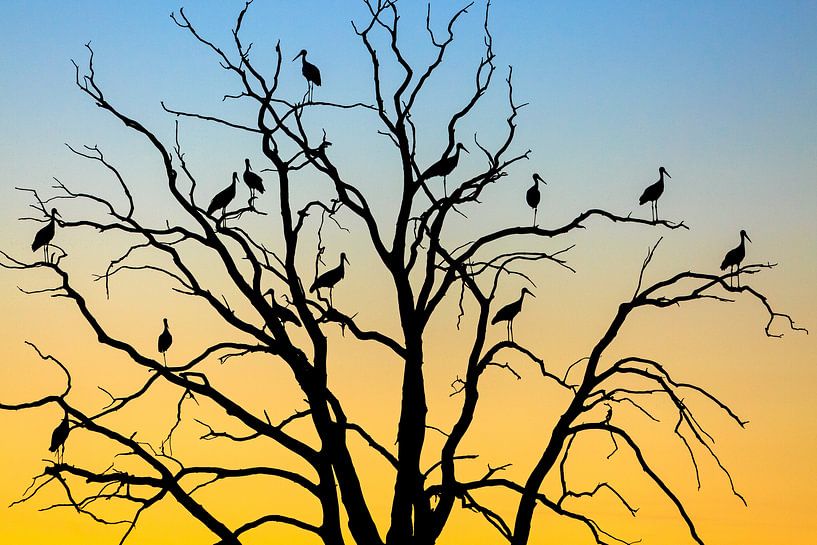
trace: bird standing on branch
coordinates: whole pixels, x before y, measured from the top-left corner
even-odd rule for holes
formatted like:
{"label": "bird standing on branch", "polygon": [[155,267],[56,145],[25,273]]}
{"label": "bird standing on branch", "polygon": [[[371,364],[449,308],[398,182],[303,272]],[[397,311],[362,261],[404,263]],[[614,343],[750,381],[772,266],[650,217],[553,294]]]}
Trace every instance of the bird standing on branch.
{"label": "bird standing on branch", "polygon": [[207,209],[207,214],[212,216],[216,210],[221,209],[222,211],[222,219],[226,214],[226,208],[235,197],[236,196],[237,172],[233,172],[231,184],[227,187],[216,194],[213,198]]}
{"label": "bird standing on branch", "polygon": [[44,261],[49,263],[48,252],[48,247],[55,234],[56,226],[56,216],[60,215],[56,208],[52,208],[50,215],[50,221],[36,233],[31,246],[33,252],[35,252],[42,247],[44,251]]}
{"label": "bird standing on branch", "polygon": [[245,170],[243,174],[243,180],[249,188],[251,193],[249,203],[252,208],[253,202],[255,198],[255,192],[264,193],[263,179],[251,170],[249,158],[245,158]]}
{"label": "bird standing on branch", "polygon": [[518,315],[521,310],[524,297],[527,293],[533,297],[536,296],[526,288],[522,288],[519,299],[502,307],[495,315],[491,322],[492,326],[502,321],[508,321],[507,326],[508,340],[513,342],[513,320]]}
{"label": "bird standing on branch", "polygon": [[527,190],[526,197],[526,202],[534,211],[533,227],[536,227],[536,219],[538,208],[541,198],[541,194],[537,183],[542,182],[545,186],[547,184],[538,173],[534,173],[532,177],[534,181],[533,185]]}
{"label": "bird standing on branch", "polygon": [[167,317],[163,319],[164,328],[162,332],[159,336],[157,342],[157,347],[159,352],[162,353],[165,366],[167,366],[166,357],[166,353],[172,344],[173,339],[168,327],[168,322]]}
{"label": "bird standing on branch", "polygon": [[664,175],[670,178],[671,177],[663,166],[659,168],[659,180],[645,189],[639,200],[639,204],[642,205],[648,202],[651,202],[652,221],[654,222],[658,221],[658,213],[657,202],[664,190]]}
{"label": "bird standing on branch", "polygon": [[67,412],[65,413],[64,418],[52,433],[49,451],[57,453],[57,461],[61,463],[63,458],[64,450],[64,444],[70,432],[70,423]]}
{"label": "bird standing on branch", "polygon": [[[732,274],[734,268],[736,273],[737,287],[740,287],[739,276],[739,270],[740,264],[744,258],[746,253],[744,239],[752,242],[745,230],[740,230],[740,242],[738,246],[727,252],[721,264],[720,268],[722,271],[728,268],[730,269],[730,274]],[[730,287],[732,284],[730,276]]]}
{"label": "bird standing on branch", "polygon": [[319,68],[306,60],[307,52],[304,48],[293,58],[293,62],[300,57],[302,58],[302,74],[308,83],[307,100],[311,102],[313,99],[313,95],[314,85],[321,86],[321,77]]}
{"label": "bird standing on branch", "polygon": [[340,253],[340,262],[337,267],[325,272],[316,278],[309,290],[310,292],[314,292],[321,288],[329,288],[329,297],[330,307],[333,307],[332,298],[333,286],[343,279],[345,272],[344,263],[349,264],[348,260],[345,253]]}
{"label": "bird standing on branch", "polygon": [[298,327],[302,327],[302,324],[295,313],[288,308],[277,304],[275,300],[275,295],[274,290],[271,288],[264,293],[271,295],[271,301],[270,305],[273,313],[278,320],[283,324],[290,322],[294,324]]}
{"label": "bird standing on branch", "polygon": [[422,178],[427,180],[437,176],[443,177],[444,193],[447,198],[446,177],[451,174],[458,164],[460,152],[462,150],[470,154],[463,144],[457,143],[453,154],[442,158],[430,166],[423,175]]}

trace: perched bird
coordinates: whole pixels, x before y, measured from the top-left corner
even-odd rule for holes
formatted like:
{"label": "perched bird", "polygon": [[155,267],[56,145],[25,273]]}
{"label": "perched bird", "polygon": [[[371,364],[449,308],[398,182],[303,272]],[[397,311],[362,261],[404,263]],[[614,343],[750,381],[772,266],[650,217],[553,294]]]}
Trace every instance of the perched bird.
{"label": "perched bird", "polygon": [[672,178],[663,166],[659,168],[659,180],[646,188],[639,199],[639,204],[642,205],[651,201],[652,222],[658,221],[658,215],[657,202],[664,190],[664,175],[670,178]]}
{"label": "perched bird", "polygon": [[271,297],[271,308],[273,313],[282,324],[288,322],[292,323],[298,327],[302,327],[302,324],[295,313],[285,306],[278,305],[275,301],[275,296],[274,292],[271,288],[264,294],[269,294]]}
{"label": "perched bird", "polygon": [[56,224],[56,216],[60,215],[56,209],[57,208],[52,208],[50,215],[50,221],[36,233],[31,246],[33,252],[35,252],[42,247],[44,251],[44,261],[48,262],[48,247],[55,234]]}
{"label": "perched bird", "polygon": [[313,93],[314,85],[321,86],[321,77],[319,68],[306,60],[307,52],[304,48],[293,58],[293,62],[300,57],[302,58],[302,73],[308,83],[307,99],[311,102]]}
{"label": "perched bird", "polygon": [[62,455],[64,451],[64,444],[70,432],[70,423],[67,412],[65,413],[64,418],[52,433],[49,451],[57,453],[58,462],[62,460]]}
{"label": "perched bird", "polygon": [[314,159],[325,153],[328,147],[332,146],[332,142],[325,140],[319,144],[317,148],[311,149],[306,149],[304,152],[307,158]]}
{"label": "perched bird", "polygon": [[547,184],[538,173],[534,173],[532,177],[534,181],[533,185],[527,190],[526,197],[526,202],[534,211],[534,215],[533,226],[536,227],[536,218],[539,202],[540,204],[541,194],[538,187],[538,183],[541,182],[546,185]]}
{"label": "perched bird", "polygon": [[264,193],[263,180],[259,175],[251,171],[250,162],[247,157],[245,160],[245,170],[243,174],[243,180],[250,190],[251,195],[250,198],[250,204],[255,198],[255,192]]}
{"label": "perched bird", "polygon": [[524,297],[527,293],[533,297],[536,296],[526,288],[522,288],[519,299],[502,307],[495,315],[491,322],[492,326],[502,321],[507,321],[508,340],[512,342],[513,340],[513,331],[512,327],[514,318],[518,315],[521,310]]}
{"label": "perched bird", "polygon": [[157,347],[159,352],[162,353],[165,366],[167,365],[166,360],[166,353],[172,344],[173,339],[168,327],[168,321],[165,317],[163,320],[164,326],[162,333],[158,336]]}
{"label": "perched bird", "polygon": [[463,144],[457,143],[453,154],[442,158],[430,166],[424,173],[422,177],[424,179],[430,179],[437,176],[443,177],[444,193],[447,198],[446,180],[447,176],[452,173],[458,164],[460,152],[462,150],[470,154]]}
{"label": "perched bird", "polygon": [[[740,287],[739,276],[739,267],[744,258],[746,253],[744,239],[752,242],[745,230],[740,230],[740,242],[738,246],[728,251],[725,256],[721,264],[720,268],[722,271],[728,268],[730,269],[730,275],[733,271],[733,267],[738,273],[736,276],[737,282],[737,286]],[[731,276],[730,278],[730,286],[731,284]]]}
{"label": "perched bird", "polygon": [[329,297],[331,307],[332,305],[332,292],[334,285],[338,283],[345,275],[344,263],[348,264],[349,263],[345,253],[340,253],[340,262],[337,267],[327,271],[317,277],[312,285],[309,289],[310,293],[322,288],[329,288],[330,292]]}
{"label": "perched bird", "polygon": [[216,194],[213,198],[207,209],[207,214],[212,216],[216,210],[221,209],[222,211],[222,218],[226,213],[226,208],[235,197],[236,195],[236,187],[238,179],[237,172],[233,172],[231,184],[227,187]]}

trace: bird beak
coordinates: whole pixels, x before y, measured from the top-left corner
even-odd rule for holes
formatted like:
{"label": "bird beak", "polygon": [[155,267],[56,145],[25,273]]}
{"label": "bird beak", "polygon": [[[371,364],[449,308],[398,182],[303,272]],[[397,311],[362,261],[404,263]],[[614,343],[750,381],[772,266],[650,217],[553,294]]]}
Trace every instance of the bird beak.
{"label": "bird beak", "polygon": [[746,239],[750,241],[748,242],[752,242],[748,235],[749,234],[745,234]]}
{"label": "bird beak", "polygon": [[292,60],[293,62],[300,56],[300,52],[299,54],[295,56]]}
{"label": "bird beak", "polygon": [[467,148],[463,145],[461,147],[464,152],[465,150],[465,152],[470,154],[470,153]]}
{"label": "bird beak", "polygon": [[547,185],[547,182],[537,173],[535,173],[534,176],[537,181],[541,182],[545,185]]}
{"label": "bird beak", "polygon": [[670,178],[672,178],[672,176],[665,170],[663,171],[666,176]]}

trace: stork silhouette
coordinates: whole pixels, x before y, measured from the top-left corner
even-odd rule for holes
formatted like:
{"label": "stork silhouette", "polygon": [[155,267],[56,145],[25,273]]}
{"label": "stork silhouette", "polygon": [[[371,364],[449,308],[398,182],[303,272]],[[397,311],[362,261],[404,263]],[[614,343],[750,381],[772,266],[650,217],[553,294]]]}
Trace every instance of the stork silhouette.
{"label": "stork silhouette", "polygon": [[293,62],[300,57],[302,58],[302,74],[308,83],[307,100],[311,102],[313,98],[314,85],[321,86],[321,77],[319,68],[306,60],[307,54],[307,50],[303,49],[293,58]]}
{"label": "stork silhouette", "polygon": [[36,252],[39,248],[43,248],[44,254],[44,261],[49,263],[48,252],[48,247],[53,239],[56,231],[56,216],[60,215],[56,208],[52,208],[50,215],[50,221],[36,233],[31,246],[33,252]]}
{"label": "stork silhouette", "polygon": [[167,366],[166,357],[166,353],[172,344],[173,339],[168,327],[168,322],[167,317],[163,319],[164,328],[162,332],[159,336],[157,341],[157,345],[158,351],[162,354],[165,366]]}
{"label": "stork silhouette", "polygon": [[298,327],[302,327],[302,324],[295,313],[288,308],[277,304],[275,300],[275,295],[274,290],[271,288],[264,293],[271,296],[271,301],[270,305],[273,313],[278,320],[284,325],[286,322],[290,322],[294,324]]}
{"label": "stork silhouette", "polygon": [[70,421],[67,413],[65,413],[64,417],[58,426],[53,430],[49,447],[49,451],[57,453],[57,462],[62,463],[64,452],[64,444],[70,432]]}
{"label": "stork silhouette", "polygon": [[450,174],[451,174],[456,167],[458,163],[461,150],[470,153],[462,143],[457,143],[453,154],[451,155],[445,156],[430,166],[424,173],[422,178],[427,180],[437,176],[443,177],[444,193],[447,198],[446,178]]}
{"label": "stork silhouette", "polygon": [[243,180],[250,190],[250,198],[249,202],[250,206],[253,206],[253,202],[255,198],[255,192],[264,193],[263,179],[257,174],[252,172],[249,159],[245,157],[245,170],[243,174]]}
{"label": "stork silhouette", "polygon": [[[730,274],[732,274],[733,269],[738,272],[735,276],[737,283],[737,287],[740,287],[739,274],[739,270],[740,264],[745,257],[746,252],[745,245],[745,240],[752,242],[745,230],[740,230],[740,242],[738,246],[728,251],[725,256],[721,264],[720,268],[722,271],[728,268],[730,269]],[[730,286],[732,285],[731,276],[730,278]]]}
{"label": "stork silhouette", "polygon": [[654,222],[658,221],[658,213],[657,202],[663,193],[664,189],[664,175],[670,178],[672,178],[663,166],[659,168],[659,180],[646,188],[639,199],[640,206],[650,201],[651,205],[652,221]]}
{"label": "stork silhouette", "polygon": [[216,194],[211,201],[211,202],[207,209],[207,214],[212,216],[216,210],[221,209],[222,211],[222,222],[226,212],[226,208],[235,197],[236,195],[236,188],[238,179],[237,172],[232,172],[232,180],[230,185]]}
{"label": "stork silhouette", "polygon": [[534,183],[526,192],[526,202],[534,211],[533,227],[536,227],[536,218],[539,204],[541,199],[541,195],[538,184],[540,182],[547,186],[547,182],[544,181],[538,173],[534,173],[532,176]]}
{"label": "stork silhouette", "polygon": [[345,253],[340,253],[340,262],[338,266],[325,272],[317,277],[309,290],[310,292],[314,292],[322,288],[329,288],[329,295],[330,307],[333,306],[332,297],[333,287],[344,277],[345,273],[344,263],[348,264],[349,263]]}
{"label": "stork silhouette", "polygon": [[507,325],[508,340],[513,342],[513,319],[519,314],[521,310],[524,297],[527,294],[535,298],[535,295],[526,288],[522,288],[519,299],[504,306],[497,312],[491,322],[492,326],[502,321],[508,322]]}

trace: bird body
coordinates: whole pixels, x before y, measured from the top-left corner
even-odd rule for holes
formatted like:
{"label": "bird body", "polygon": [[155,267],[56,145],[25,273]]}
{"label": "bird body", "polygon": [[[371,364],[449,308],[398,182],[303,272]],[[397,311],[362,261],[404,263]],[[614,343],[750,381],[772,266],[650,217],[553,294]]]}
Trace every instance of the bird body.
{"label": "bird body", "polygon": [[670,176],[664,167],[659,167],[659,180],[646,188],[639,199],[639,204],[642,205],[648,202],[654,203],[652,205],[653,221],[658,221],[657,205],[657,201],[663,193],[664,189],[664,175],[670,178],[672,177]]}
{"label": "bird body", "polygon": [[546,183],[537,172],[532,175],[534,183],[526,192],[526,201],[529,206],[534,209],[534,226],[536,226],[536,217],[541,197],[541,193],[538,187],[538,183],[541,182],[546,185],[548,184]]}
{"label": "bird body", "polygon": [[270,288],[265,294],[271,294],[271,309],[276,318],[283,324],[289,321],[299,327],[303,326],[295,313],[288,308],[277,304],[275,298],[274,290]]}
{"label": "bird body", "polygon": [[469,153],[467,149],[460,143],[457,143],[454,153],[451,155],[445,156],[430,166],[425,172],[423,176],[426,180],[437,176],[447,177],[456,168],[459,159],[460,151],[463,150]]}
{"label": "bird body", "polygon": [[264,192],[263,179],[257,174],[252,172],[248,157],[245,161],[245,170],[243,174],[243,180],[249,188],[251,192],[251,201],[254,197],[255,190],[263,194]]}
{"label": "bird body", "polygon": [[286,307],[273,303],[273,311],[278,319],[283,323],[289,322],[294,324],[295,326],[300,327],[302,326],[301,322],[293,311]]}
{"label": "bird body", "polygon": [[345,273],[344,263],[349,263],[345,253],[340,253],[340,262],[338,266],[325,272],[317,277],[310,288],[309,292],[314,292],[322,288],[329,288],[330,292],[330,307],[332,304],[332,291],[334,286],[344,277]]}
{"label": "bird body", "polygon": [[157,342],[157,347],[159,352],[162,353],[166,366],[166,353],[172,344],[173,339],[168,327],[168,321],[165,317],[163,320],[164,328],[162,332],[159,336]]}
{"label": "bird body", "polygon": [[513,342],[513,335],[512,326],[514,318],[518,315],[521,310],[524,297],[527,294],[536,297],[526,288],[522,288],[519,298],[515,301],[508,304],[499,309],[490,323],[493,325],[503,321],[508,321],[508,340]]}
{"label": "bird body", "polygon": [[65,414],[64,418],[52,433],[49,451],[56,452],[63,446],[70,432],[70,422],[67,414]]}
{"label": "bird body", "polygon": [[207,210],[207,214],[212,216],[212,215],[216,210],[221,209],[223,214],[226,214],[226,208],[235,197],[236,193],[236,187],[238,178],[236,172],[233,172],[231,184],[227,187],[216,194],[213,198]]}
{"label": "bird body", "polygon": [[303,49],[293,58],[293,62],[300,57],[302,58],[302,73],[308,84],[307,96],[311,101],[312,98],[313,85],[321,86],[321,77],[319,68],[306,60],[307,54],[307,50]]}
{"label": "bird body", "polygon": [[447,176],[453,172],[457,165],[459,160],[460,151],[463,150],[467,153],[471,153],[460,143],[457,143],[454,153],[451,155],[445,156],[430,166],[423,175],[423,179],[430,179],[437,176],[443,177],[444,194],[447,196],[446,180]]}
{"label": "bird body", "polygon": [[[735,268],[739,268],[740,264],[745,257],[746,251],[745,244],[745,240],[751,240],[745,230],[740,230],[740,242],[738,246],[728,251],[725,256],[719,268],[723,270]],[[737,275],[737,281],[739,287],[739,275]]]}
{"label": "bird body", "polygon": [[47,248],[55,235],[56,225],[56,218],[59,214],[55,208],[51,210],[50,221],[36,233],[31,246],[33,253],[42,248],[44,249],[45,260],[47,261]]}
{"label": "bird body", "polygon": [[330,270],[325,272],[317,277],[310,288],[309,292],[313,292],[321,288],[332,288],[336,284],[344,277],[345,273],[344,263],[348,263],[345,253],[340,253],[340,262],[338,266]]}

